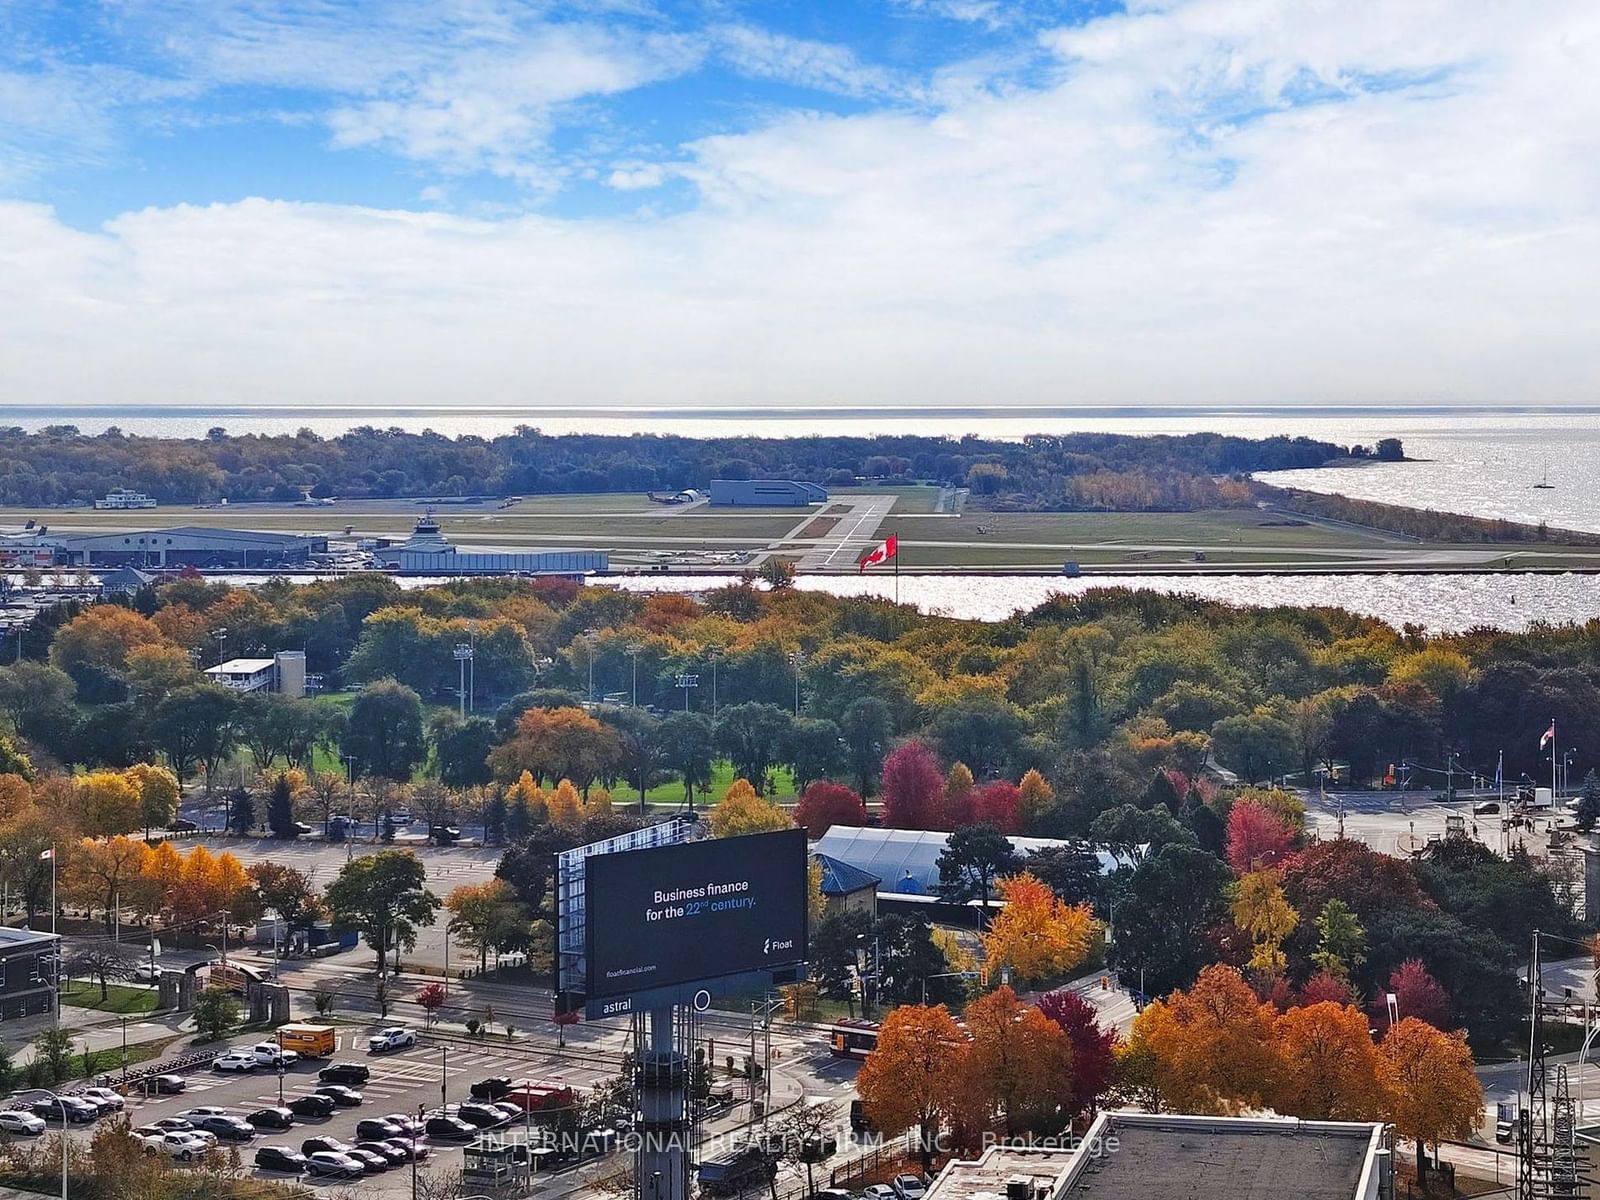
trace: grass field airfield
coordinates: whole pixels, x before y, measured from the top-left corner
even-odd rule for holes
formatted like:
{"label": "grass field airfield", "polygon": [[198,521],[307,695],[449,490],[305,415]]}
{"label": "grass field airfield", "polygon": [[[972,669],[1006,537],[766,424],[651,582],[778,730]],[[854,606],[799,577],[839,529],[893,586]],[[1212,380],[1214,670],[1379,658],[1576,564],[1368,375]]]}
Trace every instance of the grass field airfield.
{"label": "grass field airfield", "polygon": [[[902,571],[1059,572],[1069,560],[1088,572],[1408,570],[1600,570],[1600,548],[1545,543],[1485,544],[1430,543],[1397,534],[1259,509],[1140,513],[994,512],[962,506],[949,488],[903,486],[834,490],[828,503],[803,510],[656,504],[637,493],[545,496],[432,505],[444,535],[464,550],[598,549],[610,552],[614,571],[650,569],[715,571],[758,566],[769,557],[789,558],[807,572],[853,573],[859,554],[892,532],[899,538]],[[57,532],[119,531],[194,526],[314,533],[340,539],[407,536],[426,503],[418,500],[355,500],[314,507],[267,503],[125,511],[17,507],[0,510],[0,525],[19,529],[30,519]]]}

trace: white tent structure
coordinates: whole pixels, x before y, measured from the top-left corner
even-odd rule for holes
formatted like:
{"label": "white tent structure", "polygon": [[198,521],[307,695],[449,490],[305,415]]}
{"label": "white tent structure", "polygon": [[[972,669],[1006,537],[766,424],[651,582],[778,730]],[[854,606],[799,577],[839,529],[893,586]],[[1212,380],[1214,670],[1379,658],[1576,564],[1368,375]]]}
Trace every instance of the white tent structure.
{"label": "white tent structure", "polygon": [[[929,895],[937,893],[939,884],[938,859],[946,844],[949,834],[942,832],[840,826],[836,824],[813,845],[814,851],[839,860],[880,879],[879,893]],[[1024,859],[1035,851],[1071,844],[1060,839],[1013,836],[1008,838],[1017,854]],[[1094,849],[1102,874],[1110,873],[1118,864],[1117,858],[1106,850]]]}

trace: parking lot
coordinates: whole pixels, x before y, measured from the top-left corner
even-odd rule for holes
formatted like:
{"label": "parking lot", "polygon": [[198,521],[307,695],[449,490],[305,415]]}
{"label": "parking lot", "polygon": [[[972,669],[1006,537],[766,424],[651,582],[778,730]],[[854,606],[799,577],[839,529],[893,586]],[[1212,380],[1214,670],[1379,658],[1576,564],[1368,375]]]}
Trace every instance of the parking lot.
{"label": "parking lot", "polygon": [[[617,1067],[592,1056],[581,1061],[553,1054],[510,1052],[493,1047],[423,1042],[416,1047],[386,1054],[368,1054],[366,1047],[372,1028],[340,1029],[338,1050],[328,1058],[303,1060],[281,1073],[282,1097],[285,1102],[315,1090],[318,1070],[333,1063],[360,1062],[371,1070],[370,1080],[355,1086],[364,1099],[358,1107],[339,1108],[326,1119],[297,1119],[289,1130],[261,1130],[249,1142],[236,1142],[248,1173],[281,1180],[290,1176],[259,1171],[253,1165],[255,1148],[275,1144],[298,1150],[307,1137],[333,1137],[354,1145],[356,1124],[364,1118],[432,1111],[445,1099],[449,1103],[467,1102],[471,1083],[495,1075],[555,1081],[582,1089],[617,1073]],[[186,1073],[187,1088],[181,1095],[128,1096],[126,1113],[135,1128],[205,1105],[225,1108],[238,1117],[279,1103],[280,1073],[274,1068],[262,1068],[250,1073],[222,1073],[205,1067]],[[461,1143],[426,1138],[431,1153],[420,1169],[434,1171],[461,1167]],[[399,1166],[362,1181],[363,1192],[410,1192],[411,1168]],[[73,1135],[87,1142],[95,1126],[74,1126]],[[305,1178],[309,1186],[348,1186],[337,1181]],[[231,1045],[247,1049],[256,1039],[238,1038]]]}

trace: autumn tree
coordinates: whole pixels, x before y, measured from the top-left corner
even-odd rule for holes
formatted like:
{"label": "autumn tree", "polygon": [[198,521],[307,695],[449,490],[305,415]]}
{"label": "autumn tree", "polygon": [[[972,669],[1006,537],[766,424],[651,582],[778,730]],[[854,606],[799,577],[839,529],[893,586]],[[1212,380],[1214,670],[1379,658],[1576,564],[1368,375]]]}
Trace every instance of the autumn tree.
{"label": "autumn tree", "polygon": [[570,779],[562,778],[554,789],[546,795],[527,796],[523,788],[517,788],[517,796],[530,806],[542,799],[547,810],[549,822],[567,829],[582,820],[582,798]]}
{"label": "autumn tree", "polygon": [[1279,1112],[1309,1120],[1375,1120],[1379,1110],[1378,1059],[1365,1014],[1353,1006],[1325,1002],[1288,1009],[1276,1022],[1280,1071],[1275,1106]]}
{"label": "autumn tree", "polygon": [[297,868],[268,860],[251,863],[245,870],[255,894],[255,904],[263,911],[273,912],[283,921],[288,932],[308,928],[323,912],[322,902],[308,875]]}
{"label": "autumn tree", "polygon": [[1365,962],[1366,933],[1352,909],[1341,900],[1332,899],[1325,904],[1315,920],[1318,937],[1318,948],[1312,955],[1312,961],[1322,970],[1338,978],[1348,979],[1353,971]]}
{"label": "autumn tree", "polygon": [[147,838],[151,828],[168,826],[177,814],[181,798],[181,790],[176,775],[166,768],[146,763],[137,763],[124,770],[123,775],[138,791],[140,809]]}
{"label": "autumn tree", "polygon": [[1192,988],[1153,1002],[1135,1017],[1128,1045],[1149,1056],[1152,1069],[1152,1086],[1164,1111],[1220,1114],[1261,1107],[1276,1090],[1277,1058],[1273,1033],[1276,1014],[1270,1005],[1264,1005],[1235,968],[1215,963],[1202,971]]}
{"label": "autumn tree", "polygon": [[728,837],[793,828],[793,822],[788,814],[771,802],[761,797],[746,779],[735,779],[720,804],[710,813],[709,824],[714,837]]}
{"label": "autumn tree", "polygon": [[496,779],[513,780],[526,770],[541,785],[547,780],[571,779],[580,788],[621,765],[623,749],[617,732],[580,708],[530,708],[519,717],[513,736],[490,752],[489,762]]}
{"label": "autumn tree", "polygon": [[966,1037],[944,1006],[903,1005],[888,1012],[880,1026],[877,1047],[862,1066],[855,1083],[872,1127],[891,1132],[918,1125],[923,1166],[930,1166],[941,1127],[955,1112],[960,1074],[966,1051]]}
{"label": "autumn tree", "polygon": [[1071,1044],[1063,1028],[1035,1008],[1023,1005],[1009,986],[1002,986],[970,1003],[963,1016],[971,1040],[962,1064],[959,1086],[959,1102],[970,1124],[981,1130],[998,1128],[1010,1138],[1025,1128],[1059,1127],[1061,1112],[1070,1106],[1072,1093]]}
{"label": "autumn tree", "polygon": [[971,797],[975,784],[972,772],[964,763],[957,761],[951,765],[944,779],[946,809],[951,823],[956,825],[969,824],[975,820],[971,807]]}
{"label": "autumn tree", "polygon": [[1071,1047],[1071,1091],[1067,1115],[1074,1117],[1095,1107],[1099,1099],[1110,1087],[1116,1046],[1118,1039],[1115,1027],[1101,1029],[1098,1010],[1075,991],[1065,988],[1040,995],[1037,1006],[1039,1011],[1059,1026],[1066,1035]]}
{"label": "autumn tree", "polygon": [[945,828],[944,781],[932,750],[920,741],[909,741],[894,750],[882,761],[881,786],[883,798],[883,825],[888,828],[927,830]]}
{"label": "autumn tree", "polygon": [[482,884],[457,886],[445,899],[445,907],[449,913],[447,928],[465,947],[479,951],[479,971],[486,969],[489,951],[506,949],[526,941],[529,919],[514,889],[504,880],[492,879]]}
{"label": "autumn tree", "polygon": [[1226,856],[1230,865],[1241,874],[1274,866],[1288,854],[1292,846],[1294,833],[1281,816],[1255,801],[1239,800],[1234,803],[1228,815]]}
{"label": "autumn tree", "polygon": [[1054,790],[1037,769],[1031,768],[1022,777],[1018,788],[1017,823],[1020,830],[1025,833],[1031,832],[1037,822],[1053,803],[1055,798]]}
{"label": "autumn tree", "polygon": [[124,834],[140,827],[143,823],[143,811],[140,793],[123,773],[111,771],[97,771],[77,779],[77,808],[79,828],[85,833],[96,837]]}
{"label": "autumn tree", "polygon": [[834,825],[857,827],[867,825],[867,810],[860,795],[844,785],[818,780],[810,784],[801,795],[793,814],[794,822],[807,830],[808,837],[814,840],[819,839]]}
{"label": "autumn tree", "polygon": [[1418,958],[1410,958],[1405,960],[1390,973],[1387,990],[1395,995],[1399,1018],[1414,1017],[1442,1030],[1448,1027],[1451,1007],[1449,995]]}
{"label": "autumn tree", "polygon": [[992,968],[1008,964],[1015,979],[1024,983],[1062,976],[1085,960],[1089,949],[1094,923],[1089,905],[1070,906],[1062,902],[1047,885],[1028,872],[999,880],[998,889],[1003,906],[983,937],[986,959]]}
{"label": "autumn tree", "polygon": [[1459,1139],[1469,1137],[1482,1117],[1482,1093],[1463,1032],[1446,1033],[1415,1017],[1404,1019],[1389,1030],[1379,1047],[1379,1075],[1383,1119],[1393,1124],[1398,1135],[1417,1145],[1419,1180],[1425,1177],[1427,1166],[1426,1148],[1448,1138]]}
{"label": "autumn tree", "polygon": [[1252,951],[1248,966],[1269,976],[1281,975],[1288,963],[1282,948],[1283,942],[1297,927],[1299,916],[1287,902],[1276,873],[1269,869],[1244,874],[1234,886],[1231,906],[1234,923],[1251,937]]}
{"label": "autumn tree", "polygon": [[122,605],[102,604],[90,608],[58,629],[50,647],[51,663],[70,674],[88,668],[119,675],[126,665],[129,653],[139,646],[159,644],[165,641],[165,634],[148,618]]}
{"label": "autumn tree", "polygon": [[135,885],[140,875],[140,868],[148,851],[145,843],[119,835],[100,842],[90,838],[83,839],[78,851],[72,858],[69,891],[79,890],[94,897],[94,902],[104,911],[104,925],[108,935],[113,933],[113,916],[122,898],[123,889]]}

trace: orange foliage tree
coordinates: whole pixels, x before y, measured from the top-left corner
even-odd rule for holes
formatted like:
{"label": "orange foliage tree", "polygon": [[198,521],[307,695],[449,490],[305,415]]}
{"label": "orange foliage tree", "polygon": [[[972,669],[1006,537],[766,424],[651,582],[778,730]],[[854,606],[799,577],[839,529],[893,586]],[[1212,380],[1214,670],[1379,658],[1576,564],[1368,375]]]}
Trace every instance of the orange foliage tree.
{"label": "orange foliage tree", "polygon": [[50,655],[53,665],[70,672],[74,668],[88,666],[118,674],[125,666],[129,652],[139,646],[157,644],[166,640],[163,632],[154,622],[131,609],[118,605],[102,604],[93,607],[68,622],[59,629],[51,645]]}
{"label": "orange foliage tree", "polygon": [[1272,1036],[1277,1013],[1270,1005],[1263,1004],[1235,968],[1215,963],[1202,971],[1193,987],[1152,1003],[1135,1019],[1129,1038],[1129,1055],[1149,1061],[1149,1086],[1161,1107],[1174,1112],[1218,1114],[1259,1107],[1275,1092],[1278,1061]]}
{"label": "orange foliage tree", "polygon": [[1443,1032],[1417,1018],[1407,1017],[1390,1029],[1379,1047],[1379,1075],[1384,1119],[1392,1123],[1399,1135],[1417,1145],[1419,1178],[1425,1174],[1427,1162],[1425,1148],[1447,1138],[1460,1138],[1468,1136],[1481,1118],[1483,1098],[1463,1031]]}
{"label": "orange foliage tree", "polygon": [[1366,1015],[1354,1007],[1329,1001],[1291,1009],[1277,1019],[1278,1049],[1281,1065],[1276,1107],[1283,1114],[1317,1120],[1374,1120],[1381,1109],[1377,1051],[1372,1041]]}
{"label": "orange foliage tree", "polygon": [[857,1077],[857,1088],[870,1122],[876,1128],[892,1131],[904,1129],[914,1124],[919,1127],[924,1166],[931,1164],[932,1150],[941,1127],[956,1112],[957,1086],[966,1050],[966,1038],[945,1006],[904,1005],[890,1011],[880,1027],[877,1047],[867,1059]]}
{"label": "orange foliage tree", "polygon": [[973,1130],[992,1130],[998,1125],[1009,1137],[1030,1126],[1059,1128],[1072,1097],[1071,1042],[1061,1027],[1034,1007],[1023,1005],[1009,986],[1003,986],[971,1002],[963,1017],[971,1038],[960,1074],[960,1108]]}
{"label": "orange foliage tree", "polygon": [[1048,886],[1029,872],[999,880],[998,889],[1004,906],[983,937],[986,958],[991,967],[1010,965],[1014,977],[1025,982],[1061,975],[1080,964],[1087,955],[1094,923],[1089,905],[1066,905]]}

